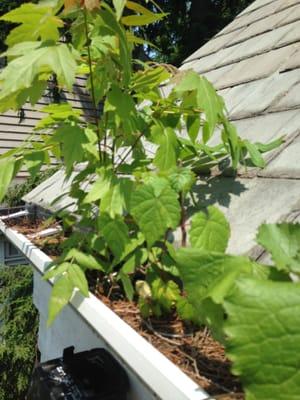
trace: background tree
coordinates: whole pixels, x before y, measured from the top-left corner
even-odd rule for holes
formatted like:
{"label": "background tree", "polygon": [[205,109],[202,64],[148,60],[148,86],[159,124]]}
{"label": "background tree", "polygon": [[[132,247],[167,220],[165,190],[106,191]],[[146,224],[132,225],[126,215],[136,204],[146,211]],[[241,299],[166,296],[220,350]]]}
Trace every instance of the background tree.
{"label": "background tree", "polygon": [[154,51],[149,48],[146,49],[146,53],[151,57],[159,61],[167,62],[178,66],[185,59],[205,43],[213,36],[229,23],[244,9],[254,1],[252,0],[157,0],[156,3],[164,12],[169,13],[168,17],[154,24],[147,26],[143,29],[144,37],[158,47],[159,51]]}

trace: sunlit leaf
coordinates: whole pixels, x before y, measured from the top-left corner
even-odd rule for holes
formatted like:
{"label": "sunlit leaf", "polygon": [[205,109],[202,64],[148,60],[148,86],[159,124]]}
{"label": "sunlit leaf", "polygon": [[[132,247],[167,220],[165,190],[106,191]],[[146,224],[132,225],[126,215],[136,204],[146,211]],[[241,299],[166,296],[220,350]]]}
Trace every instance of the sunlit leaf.
{"label": "sunlit leaf", "polygon": [[256,145],[252,143],[247,140],[244,140],[243,143],[247,150],[249,154],[251,160],[254,165],[260,168],[261,168],[265,167],[266,163],[257,147],[256,146]]}
{"label": "sunlit leaf", "polygon": [[178,143],[176,134],[172,128],[165,128],[158,131],[160,132],[155,136],[156,142],[159,146],[156,152],[155,157],[153,161],[154,165],[158,167],[162,171],[169,170],[175,166],[176,166],[177,158]]}
{"label": "sunlit leaf", "polygon": [[[72,54],[66,44],[61,44],[59,45],[54,45],[44,46],[32,51],[30,51],[25,55],[11,61],[5,69],[0,73],[0,79],[2,82],[1,99],[23,88],[29,88],[38,74],[42,71],[47,71],[56,73],[59,84],[63,86],[66,85],[70,90],[75,80],[76,63]],[[9,79],[12,75],[15,79]]]}
{"label": "sunlit leaf", "polygon": [[106,266],[95,258],[94,256],[90,254],[86,254],[81,251],[77,249],[73,248],[68,253],[66,260],[75,260],[79,265],[85,269],[90,270],[106,271]]}
{"label": "sunlit leaf", "polygon": [[174,90],[176,93],[180,93],[192,91],[196,91],[197,107],[205,112],[206,120],[203,130],[203,140],[205,144],[208,141],[212,135],[215,129],[221,115],[223,115],[223,103],[221,99],[218,95],[210,82],[204,77],[199,75],[196,72],[190,71],[184,74],[179,84],[175,86]]}
{"label": "sunlit leaf", "polygon": [[48,322],[47,321],[48,326],[52,324],[55,319],[62,310],[68,303],[72,295],[74,287],[69,278],[66,274],[60,277],[54,284],[53,286],[49,303]]}
{"label": "sunlit leaf", "polygon": [[60,36],[59,31],[64,25],[62,20],[55,15],[55,11],[50,7],[43,7],[37,4],[27,3],[28,4],[23,4],[18,8],[11,11],[0,18],[2,20],[20,24],[20,25],[13,29],[8,36],[6,41],[9,46],[23,42],[32,41],[40,39],[44,41],[50,40],[57,41]]}
{"label": "sunlit leaf", "polygon": [[165,14],[156,14],[152,13],[152,14],[132,15],[123,17],[121,20],[124,25],[131,26],[141,26],[148,25],[152,23],[156,22],[162,19],[167,15]]}
{"label": "sunlit leaf", "polygon": [[298,400],[300,391],[300,372],[299,368],[300,358],[299,346],[300,330],[300,315],[299,311],[300,297],[300,288],[299,284],[280,282],[261,281],[250,279],[239,279],[236,284],[236,290],[225,300],[225,308],[227,315],[227,320],[225,324],[225,330],[227,337],[227,354],[233,363],[233,372],[238,375],[243,385],[247,400]]}
{"label": "sunlit leaf", "polygon": [[141,185],[133,192],[131,202],[131,212],[146,239],[149,246],[153,245],[154,242],[162,237],[168,228],[175,228],[179,222],[180,218],[180,209],[176,192],[167,186],[161,190],[156,191],[152,185]]}
{"label": "sunlit leaf", "polygon": [[113,0],[113,4],[116,11],[117,19],[119,20],[121,17],[123,13],[124,8],[126,3],[126,0]]}
{"label": "sunlit leaf", "polygon": [[62,143],[63,154],[66,168],[67,175],[71,172],[73,167],[75,163],[80,163],[84,158],[84,150],[82,145],[88,143],[88,139],[85,134],[84,130],[77,125],[74,126],[70,125],[63,125],[54,133],[53,139],[58,141]]}
{"label": "sunlit leaf", "polygon": [[88,297],[89,293],[88,284],[87,280],[83,271],[77,264],[71,263],[73,264],[70,264],[67,272],[70,280],[72,282],[73,286],[79,289],[82,294],[86,297]]}
{"label": "sunlit leaf", "polygon": [[169,181],[170,179],[171,186],[175,191],[179,193],[180,192],[186,193],[191,190],[192,187],[195,182],[196,178],[195,174],[192,172],[190,168],[178,167],[177,169],[172,172],[169,176]]}
{"label": "sunlit leaf", "polygon": [[129,242],[129,233],[128,228],[121,217],[112,218],[107,214],[101,214],[98,219],[98,227],[107,243],[109,247],[115,256],[119,259],[126,246]]}
{"label": "sunlit leaf", "polygon": [[211,298],[217,304],[221,304],[233,286],[236,279],[241,275],[256,276],[260,276],[256,270],[260,268],[256,264],[244,257],[226,255],[221,253],[207,252],[199,249],[185,248],[180,248],[176,254],[176,262],[179,269],[182,280],[189,299],[194,306],[201,307],[201,302],[206,298]]}
{"label": "sunlit leaf", "polygon": [[297,273],[300,273],[300,224],[293,224],[284,223],[280,224],[264,224],[259,229],[257,237],[257,242],[265,248],[271,255],[276,267],[280,270],[284,270]]}
{"label": "sunlit leaf", "polygon": [[0,162],[0,201],[2,201],[11,182],[14,176],[15,168],[15,160],[13,159],[8,159]]}
{"label": "sunlit leaf", "polygon": [[230,234],[230,228],[229,224],[224,215],[217,207],[209,206],[206,211],[199,212],[194,214],[191,220],[190,239],[192,247],[197,248],[208,251],[225,252],[228,242]]}

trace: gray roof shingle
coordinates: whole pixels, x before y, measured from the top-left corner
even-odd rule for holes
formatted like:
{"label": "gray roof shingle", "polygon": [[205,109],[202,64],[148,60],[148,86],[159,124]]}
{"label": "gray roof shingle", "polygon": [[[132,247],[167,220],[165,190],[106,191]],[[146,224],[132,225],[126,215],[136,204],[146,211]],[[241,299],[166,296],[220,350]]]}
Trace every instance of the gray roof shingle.
{"label": "gray roof shingle", "polygon": [[[230,118],[237,127],[240,136],[255,142],[267,142],[285,135],[285,143],[280,147],[265,155],[267,165],[265,169],[241,169],[237,178],[221,177],[208,179],[207,186],[208,196],[222,208],[230,221],[232,230],[229,251],[236,253],[249,253],[255,258],[262,257],[262,251],[255,243],[256,229],[264,222],[276,222],[284,220],[295,221],[300,215],[300,0],[257,0],[241,13],[238,17],[211,40],[187,59],[181,68],[185,70],[191,68],[207,77],[216,87],[225,100]],[[201,197],[203,205],[213,203],[203,193]]]}

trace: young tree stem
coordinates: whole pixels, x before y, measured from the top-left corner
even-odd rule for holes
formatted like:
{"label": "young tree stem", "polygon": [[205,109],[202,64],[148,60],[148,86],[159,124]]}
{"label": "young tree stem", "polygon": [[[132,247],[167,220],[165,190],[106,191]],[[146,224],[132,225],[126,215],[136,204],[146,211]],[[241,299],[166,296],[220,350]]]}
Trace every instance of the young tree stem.
{"label": "young tree stem", "polygon": [[99,158],[102,162],[101,142],[100,126],[99,125],[100,123],[95,95],[94,79],[93,78],[92,63],[91,52],[88,33],[88,31],[87,10],[85,9],[82,11],[84,12],[85,30],[86,38],[87,42],[88,62],[90,77],[91,87],[91,91],[92,99],[94,110],[95,115],[94,116],[97,128],[96,131],[97,136],[98,140],[98,148]]}

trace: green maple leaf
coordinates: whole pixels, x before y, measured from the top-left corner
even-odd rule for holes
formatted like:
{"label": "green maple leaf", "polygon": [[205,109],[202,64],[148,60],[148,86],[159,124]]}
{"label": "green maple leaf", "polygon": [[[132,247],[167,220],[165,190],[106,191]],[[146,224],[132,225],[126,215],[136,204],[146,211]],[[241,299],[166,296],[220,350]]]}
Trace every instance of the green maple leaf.
{"label": "green maple leaf", "polygon": [[168,228],[174,228],[178,225],[180,218],[180,209],[176,192],[168,186],[159,184],[157,188],[153,180],[153,183],[139,186],[132,194],[131,203],[131,212],[146,239],[149,246],[162,237]]}
{"label": "green maple leaf", "polygon": [[68,303],[72,295],[74,287],[72,283],[67,274],[64,274],[55,282],[53,286],[49,303],[48,321],[47,322],[48,326],[52,324],[55,319],[62,310]]}
{"label": "green maple leaf", "polygon": [[124,250],[129,243],[129,233],[127,225],[124,222],[122,218],[118,216],[112,219],[108,214],[102,214],[98,219],[98,225],[99,229],[102,233],[104,238],[115,257],[120,258]]}
{"label": "green maple leaf", "polygon": [[72,170],[74,164],[82,162],[84,159],[84,150],[83,145],[89,142],[87,138],[83,129],[76,125],[64,125],[57,130],[53,135],[52,142],[58,141],[62,143],[62,155],[63,155],[66,168],[67,175],[69,175]]}
{"label": "green maple leaf", "polygon": [[281,282],[261,281],[250,279],[239,279],[236,284],[236,289],[226,300],[224,305],[228,318],[225,324],[225,332],[228,338],[227,354],[233,362],[233,372],[240,377],[244,387],[247,400],[298,400],[300,391],[300,353],[299,349],[300,339],[300,315],[299,311],[300,297],[300,288],[299,284]]}
{"label": "green maple leaf", "polygon": [[192,187],[196,180],[196,176],[195,175],[191,170],[190,168],[179,167],[170,173],[169,177],[168,177],[171,184],[171,186],[175,191],[179,193],[180,192],[186,193],[190,191]]}
{"label": "green maple leaf", "polygon": [[211,206],[207,207],[207,212],[201,212],[194,214],[191,221],[190,238],[191,243],[192,247],[197,248],[208,251],[225,252],[227,247],[230,234],[230,226],[228,222],[223,214],[218,208]]}
{"label": "green maple leaf", "polygon": [[200,305],[203,299],[210,297],[216,304],[221,304],[228,293],[231,289],[236,279],[240,276],[244,274],[255,276],[259,275],[262,267],[255,263],[244,257],[232,256],[220,253],[208,252],[199,249],[183,248],[176,251],[176,261],[184,286],[189,298],[194,305]]}
{"label": "green maple leaf", "polygon": [[75,80],[76,63],[73,55],[66,44],[62,44],[58,45],[44,45],[34,50],[30,51],[26,54],[11,61],[5,69],[0,73],[0,80],[2,84],[0,98],[1,100],[14,93],[26,88],[30,88],[37,76],[41,73],[50,73],[54,72],[57,76],[58,81],[61,86],[66,86],[70,91]]}
{"label": "green maple leaf", "polygon": [[163,129],[159,129],[159,132],[156,132],[155,138],[156,142],[159,146],[153,161],[154,165],[158,167],[162,171],[166,171],[176,166],[177,158],[178,143],[176,134],[172,128],[165,128]]}
{"label": "green maple leaf", "polygon": [[170,280],[166,282],[158,277],[151,282],[151,286],[152,296],[153,300],[157,301],[164,311],[169,312],[180,297],[180,290],[178,286],[174,281]]}
{"label": "green maple leaf", "polygon": [[126,178],[119,178],[113,177],[109,188],[106,193],[102,197],[100,205],[100,212],[107,212],[113,219],[117,215],[122,215],[124,211],[129,209],[130,198],[133,184],[132,181]]}
{"label": "green maple leaf", "polygon": [[70,280],[74,287],[78,288],[83,295],[83,296],[88,297],[89,293],[88,284],[86,277],[81,267],[76,264],[70,264],[68,270],[68,276]]}
{"label": "green maple leaf", "polygon": [[265,224],[260,227],[257,237],[258,243],[264,247],[271,255],[277,269],[300,273],[300,224],[293,224],[283,223],[281,224]]}
{"label": "green maple leaf", "polygon": [[12,46],[21,42],[33,41],[41,39],[43,41],[51,40],[55,41],[59,40],[60,34],[58,29],[64,26],[63,21],[55,15],[55,11],[50,7],[44,7],[36,4],[28,3],[29,4],[24,4],[20,7],[11,11],[0,18],[0,20],[4,20],[9,22],[21,24],[11,31],[7,38],[6,42],[8,46]]}
{"label": "green maple leaf", "polygon": [[1,161],[0,166],[0,201],[2,201],[11,182],[14,176],[15,172],[15,160],[13,159],[7,159],[9,160],[5,160]]}
{"label": "green maple leaf", "polygon": [[206,117],[206,121],[203,128],[203,139],[205,144],[209,140],[213,133],[216,126],[220,119],[220,117],[223,113],[224,104],[222,100],[218,95],[215,90],[211,83],[204,77],[199,75],[193,71],[188,71],[183,77],[180,83],[175,87],[174,91],[178,93],[193,91],[195,91],[196,95],[197,106],[204,111]]}

